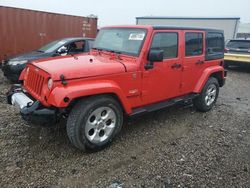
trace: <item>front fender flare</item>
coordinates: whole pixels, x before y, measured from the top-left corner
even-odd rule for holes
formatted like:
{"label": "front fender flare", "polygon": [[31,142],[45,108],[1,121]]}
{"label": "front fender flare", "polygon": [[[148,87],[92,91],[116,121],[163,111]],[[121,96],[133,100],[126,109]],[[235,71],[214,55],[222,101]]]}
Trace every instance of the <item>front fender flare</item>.
{"label": "front fender flare", "polygon": [[221,72],[223,74],[220,76],[224,77],[224,68],[220,66],[211,66],[213,67],[209,67],[204,70],[202,74],[195,87],[193,92],[196,93],[200,93],[202,90],[208,79],[212,74],[217,72]]}
{"label": "front fender flare", "polygon": [[[74,99],[87,96],[103,94],[114,94],[117,96],[125,111],[128,114],[132,113],[132,110],[128,100],[127,99],[122,90],[116,82],[108,80],[101,80],[103,81],[97,80],[99,81],[86,81],[82,83],[77,82],[73,83],[69,83],[66,86],[60,85],[54,88],[50,94],[48,98],[48,103],[52,105],[53,106],[63,108],[67,107],[70,103]],[[70,99],[66,103],[64,99],[66,98],[66,97]]]}

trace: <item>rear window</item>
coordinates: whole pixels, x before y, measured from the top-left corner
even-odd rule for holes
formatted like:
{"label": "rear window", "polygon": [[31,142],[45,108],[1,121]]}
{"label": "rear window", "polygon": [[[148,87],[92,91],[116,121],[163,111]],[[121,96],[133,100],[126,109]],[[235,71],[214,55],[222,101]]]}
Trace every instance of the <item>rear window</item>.
{"label": "rear window", "polygon": [[209,60],[220,59],[224,57],[224,37],[222,33],[211,32],[207,32],[206,35],[206,60]]}
{"label": "rear window", "polygon": [[227,47],[229,48],[233,48],[246,49],[250,49],[250,41],[242,41],[232,40],[228,42]]}
{"label": "rear window", "polygon": [[224,49],[224,39],[222,34],[220,33],[208,33],[207,36],[206,51],[208,55],[213,54],[223,53]]}

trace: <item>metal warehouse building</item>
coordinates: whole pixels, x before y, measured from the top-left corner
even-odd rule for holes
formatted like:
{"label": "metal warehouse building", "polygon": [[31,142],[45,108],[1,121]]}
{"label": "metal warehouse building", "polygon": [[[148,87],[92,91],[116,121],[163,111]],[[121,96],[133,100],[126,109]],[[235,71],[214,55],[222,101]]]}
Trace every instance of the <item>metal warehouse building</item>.
{"label": "metal warehouse building", "polygon": [[237,38],[241,38],[250,39],[250,23],[240,23],[237,35]]}
{"label": "metal warehouse building", "polygon": [[205,18],[197,17],[156,17],[150,16],[148,17],[136,17],[136,24],[141,25],[147,25],[145,24],[152,25],[164,25],[171,26],[192,27],[211,28],[224,30],[225,36],[225,40],[229,39],[234,38],[236,37],[240,19],[239,17],[209,17]]}

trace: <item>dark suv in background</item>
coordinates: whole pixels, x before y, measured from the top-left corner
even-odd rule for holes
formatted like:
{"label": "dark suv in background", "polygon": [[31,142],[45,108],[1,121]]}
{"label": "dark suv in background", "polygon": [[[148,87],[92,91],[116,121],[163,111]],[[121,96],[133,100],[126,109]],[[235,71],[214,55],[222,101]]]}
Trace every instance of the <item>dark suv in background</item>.
{"label": "dark suv in background", "polygon": [[229,40],[226,45],[224,57],[225,63],[225,67],[227,67],[231,65],[246,67],[250,67],[250,40],[244,39],[235,39],[233,40]]}
{"label": "dark suv in background", "polygon": [[22,71],[25,67],[28,62],[34,60],[51,57],[58,56],[73,54],[76,54],[89,52],[93,45],[94,41],[94,39],[88,38],[65,38],[63,39],[54,41],[48,44],[47,44],[39,49],[25,54],[14,56],[16,57],[11,57],[3,61],[1,67],[2,65],[2,70],[4,74],[10,81],[14,82],[18,82],[19,77]]}

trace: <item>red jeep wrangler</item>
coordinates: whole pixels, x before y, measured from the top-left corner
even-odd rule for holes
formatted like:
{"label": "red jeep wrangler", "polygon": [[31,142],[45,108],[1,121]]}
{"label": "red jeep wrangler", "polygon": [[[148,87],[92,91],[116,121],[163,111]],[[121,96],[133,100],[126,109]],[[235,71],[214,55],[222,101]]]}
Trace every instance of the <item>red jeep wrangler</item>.
{"label": "red jeep wrangler", "polygon": [[205,112],[211,109],[216,102],[219,92],[219,87],[224,86],[226,74],[223,67],[224,47],[224,40],[223,31],[210,29],[162,27],[156,26],[138,26],[129,26],[107,27],[100,30],[93,49],[89,55],[76,55],[38,60],[28,65],[20,77],[23,81],[23,86],[14,86],[8,95],[8,102],[20,108],[21,115],[25,120],[36,123],[54,124],[61,118],[67,118],[67,134],[73,145],[80,149],[99,149],[109,144],[121,129],[123,122],[123,117],[156,110],[188,100],[193,100],[195,107],[199,110]]}

